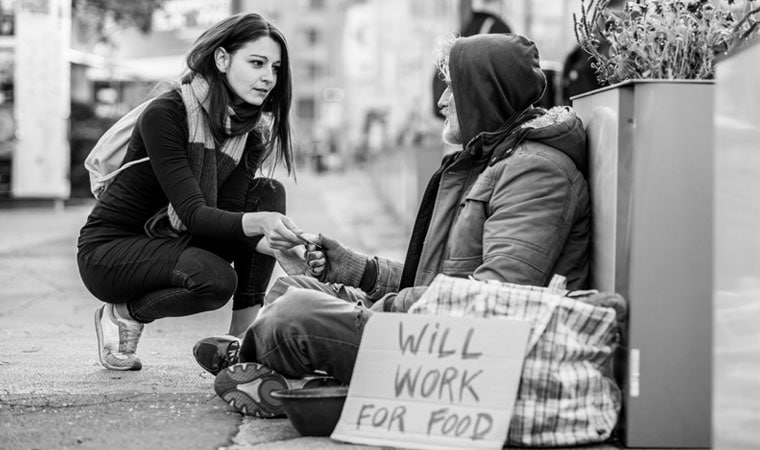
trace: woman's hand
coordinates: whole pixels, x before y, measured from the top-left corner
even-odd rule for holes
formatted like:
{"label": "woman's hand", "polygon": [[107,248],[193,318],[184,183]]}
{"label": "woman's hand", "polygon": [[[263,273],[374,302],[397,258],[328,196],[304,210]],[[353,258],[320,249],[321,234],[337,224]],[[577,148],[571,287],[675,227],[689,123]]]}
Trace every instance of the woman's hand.
{"label": "woman's hand", "polygon": [[243,214],[242,222],[244,234],[248,236],[263,235],[266,240],[269,247],[273,250],[286,250],[303,243],[303,240],[298,236],[304,232],[289,218],[282,214],[275,212],[252,212]]}
{"label": "woman's hand", "polygon": [[305,259],[305,255],[306,251],[303,245],[299,245],[290,249],[279,251],[281,250],[273,250],[272,254],[286,274],[291,276],[300,275],[310,275],[310,271]]}
{"label": "woman's hand", "polygon": [[298,233],[299,238],[303,244],[286,251],[275,251],[274,256],[288,275],[306,275],[319,278],[326,268],[327,262],[326,257],[320,246],[315,242],[319,237],[318,235],[309,233]]}

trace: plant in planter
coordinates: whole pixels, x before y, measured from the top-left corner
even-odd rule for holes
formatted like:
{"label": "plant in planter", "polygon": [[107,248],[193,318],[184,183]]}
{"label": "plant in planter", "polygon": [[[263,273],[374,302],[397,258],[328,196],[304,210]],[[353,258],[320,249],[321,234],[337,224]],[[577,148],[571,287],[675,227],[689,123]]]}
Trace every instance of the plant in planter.
{"label": "plant in planter", "polygon": [[634,79],[711,79],[714,73],[713,60],[717,54],[728,52],[757,36],[760,29],[760,7],[755,1],[715,0],[678,1],[670,0],[640,0],[626,1],[621,11],[607,10],[610,0],[581,0],[581,15],[573,14],[574,28],[577,40],[582,49],[590,55],[592,65],[602,86]]}

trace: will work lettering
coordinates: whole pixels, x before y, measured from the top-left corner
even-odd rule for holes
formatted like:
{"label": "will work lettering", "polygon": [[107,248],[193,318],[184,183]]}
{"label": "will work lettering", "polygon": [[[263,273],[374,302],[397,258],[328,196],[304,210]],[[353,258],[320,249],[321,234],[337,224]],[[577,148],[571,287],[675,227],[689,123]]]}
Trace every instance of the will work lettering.
{"label": "will work lettering", "polygon": [[437,354],[439,358],[449,357],[458,354],[461,359],[478,359],[483,353],[469,350],[474,332],[474,328],[470,327],[467,332],[465,337],[460,346],[455,342],[450,342],[450,327],[445,327],[441,328],[439,323],[436,323],[432,326],[426,324],[416,333],[405,333],[403,322],[399,322],[399,344],[402,354],[410,353],[415,355],[421,351],[430,354]]}

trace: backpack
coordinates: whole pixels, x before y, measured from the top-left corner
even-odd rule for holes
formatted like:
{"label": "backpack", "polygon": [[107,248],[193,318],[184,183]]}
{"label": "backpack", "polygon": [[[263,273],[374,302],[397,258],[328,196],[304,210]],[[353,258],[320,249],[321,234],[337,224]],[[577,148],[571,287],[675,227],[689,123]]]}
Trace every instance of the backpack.
{"label": "backpack", "polygon": [[146,157],[123,164],[130,139],[138,118],[150,103],[152,98],[133,109],[121,118],[102,135],[84,161],[84,166],[88,170],[90,178],[91,192],[96,199],[100,198],[103,193],[110,184],[113,178],[127,168],[149,160]]}

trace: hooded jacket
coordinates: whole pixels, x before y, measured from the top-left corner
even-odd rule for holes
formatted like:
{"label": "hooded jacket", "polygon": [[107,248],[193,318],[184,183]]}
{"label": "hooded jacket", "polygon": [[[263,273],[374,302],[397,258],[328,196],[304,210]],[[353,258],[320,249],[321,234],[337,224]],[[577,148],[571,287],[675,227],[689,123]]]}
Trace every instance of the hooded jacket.
{"label": "hooded jacket", "polygon": [[369,295],[370,300],[383,299],[372,307],[376,310],[406,311],[439,273],[455,276],[546,286],[554,273],[565,275],[570,290],[584,288],[587,282],[590,229],[590,204],[586,178],[586,135],[582,122],[569,107],[560,107],[545,111],[531,108],[543,95],[546,84],[535,45],[523,36],[505,34],[491,34],[457,39],[450,52],[449,65],[453,94],[464,145],[462,151],[445,160],[431,220],[423,245],[413,287],[397,292],[402,268],[399,263],[378,257],[377,287]]}

